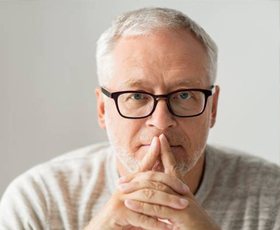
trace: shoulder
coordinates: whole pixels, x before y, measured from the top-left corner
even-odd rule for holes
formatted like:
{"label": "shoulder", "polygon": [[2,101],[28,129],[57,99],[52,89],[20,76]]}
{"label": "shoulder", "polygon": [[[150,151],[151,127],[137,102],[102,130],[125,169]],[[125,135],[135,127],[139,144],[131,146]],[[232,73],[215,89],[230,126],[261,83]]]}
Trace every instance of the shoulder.
{"label": "shoulder", "polygon": [[76,175],[77,176],[82,176],[86,173],[92,173],[92,171],[100,170],[101,167],[105,165],[111,153],[108,143],[101,143],[84,147],[65,153],[48,161],[35,166],[30,169],[15,179],[14,182],[19,183],[23,180],[27,180],[31,178],[38,180],[48,180],[52,178],[58,178],[64,175],[68,177]]}
{"label": "shoulder", "polygon": [[228,184],[230,183],[241,188],[243,186],[252,190],[258,191],[261,190],[265,190],[271,193],[275,193],[276,191],[280,191],[280,166],[274,163],[268,161],[259,157],[251,155],[247,153],[241,151],[228,148],[213,146],[207,146],[206,155],[206,159],[213,158],[216,163],[216,172],[219,177],[223,183]]}
{"label": "shoulder", "polygon": [[46,184],[54,180],[62,180],[65,176],[65,179],[74,181],[75,177],[79,178],[91,175],[94,171],[102,170],[111,156],[111,151],[110,147],[108,143],[102,143],[98,144],[92,145],[77,149],[67,153],[61,155],[48,161],[38,165],[30,169],[15,179],[11,184],[20,184],[25,181],[34,181]]}
{"label": "shoulder", "polygon": [[106,159],[108,152],[109,147],[110,147],[109,143],[105,142],[101,143],[83,147],[63,154],[57,157],[52,159],[44,164],[44,165],[49,164],[55,164],[61,162],[71,163],[72,162],[78,162],[91,159]]}
{"label": "shoulder", "polygon": [[280,172],[280,167],[279,165],[272,162],[266,160],[260,157],[238,150],[230,148],[223,147],[217,146],[207,146],[206,154],[208,154],[210,158],[215,158],[215,160],[219,162],[220,165],[223,165],[223,169],[234,169],[238,168],[241,169],[246,168],[246,170],[254,170],[260,171],[260,170],[265,173],[270,173],[278,175]]}
{"label": "shoulder", "polygon": [[0,225],[8,226],[16,228],[22,225],[25,220],[36,229],[44,229],[48,224],[48,219],[54,209],[57,214],[60,209],[59,205],[70,208],[70,203],[73,204],[71,210],[78,205],[74,202],[79,202],[76,197],[79,192],[81,195],[83,190],[90,190],[98,181],[101,191],[104,184],[105,172],[108,167],[108,162],[111,162],[111,149],[106,142],[101,144],[93,145],[78,149],[62,155],[42,164],[35,166],[13,180],[6,190],[0,202]]}
{"label": "shoulder", "polygon": [[204,206],[207,210],[216,220],[221,225],[223,229],[243,229],[243,227],[253,229],[261,228],[262,229],[275,229],[280,226],[280,169],[279,165],[273,163],[252,155],[239,151],[227,148],[207,146],[206,151],[206,160],[204,176],[202,187],[199,194]]}

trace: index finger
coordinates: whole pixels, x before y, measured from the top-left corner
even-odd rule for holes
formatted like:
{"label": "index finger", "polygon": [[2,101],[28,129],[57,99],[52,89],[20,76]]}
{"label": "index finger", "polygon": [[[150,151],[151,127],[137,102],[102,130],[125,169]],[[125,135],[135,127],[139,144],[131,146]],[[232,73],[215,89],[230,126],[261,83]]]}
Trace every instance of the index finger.
{"label": "index finger", "polygon": [[158,160],[160,151],[159,146],[159,139],[156,135],[152,140],[150,147],[147,154],[144,157],[141,161],[138,168],[137,172],[141,172],[151,170],[154,165],[156,162]]}
{"label": "index finger", "polygon": [[164,134],[161,134],[159,137],[160,142],[161,158],[163,164],[164,170],[165,173],[171,175],[181,178],[179,174],[177,173],[176,168],[176,160],[173,154],[167,139]]}
{"label": "index finger", "polygon": [[122,183],[130,181],[137,173],[147,171],[153,170],[152,169],[155,164],[157,160],[159,160],[160,149],[159,144],[159,139],[156,135],[152,140],[150,147],[148,151],[145,155],[144,157],[139,164],[138,168],[135,172],[122,177],[119,179],[119,183]]}

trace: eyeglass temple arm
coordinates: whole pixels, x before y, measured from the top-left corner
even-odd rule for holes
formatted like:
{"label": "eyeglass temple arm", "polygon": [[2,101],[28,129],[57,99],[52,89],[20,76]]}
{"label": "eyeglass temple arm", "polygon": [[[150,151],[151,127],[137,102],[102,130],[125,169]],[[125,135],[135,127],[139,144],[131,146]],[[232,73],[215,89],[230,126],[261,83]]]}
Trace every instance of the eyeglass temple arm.
{"label": "eyeglass temple arm", "polygon": [[210,88],[212,95],[215,94],[216,90],[216,89],[215,85],[211,85]]}
{"label": "eyeglass temple arm", "polygon": [[103,93],[107,96],[111,98],[112,98],[112,93],[111,93],[104,88],[102,86],[101,89],[102,93]]}

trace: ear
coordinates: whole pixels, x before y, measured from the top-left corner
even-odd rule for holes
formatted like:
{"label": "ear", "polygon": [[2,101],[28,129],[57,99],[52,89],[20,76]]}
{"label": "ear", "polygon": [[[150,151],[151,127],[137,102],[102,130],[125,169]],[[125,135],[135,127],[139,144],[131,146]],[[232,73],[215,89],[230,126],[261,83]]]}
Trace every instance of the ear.
{"label": "ear", "polygon": [[215,87],[215,91],[213,95],[212,104],[211,118],[211,122],[210,126],[211,128],[215,125],[216,121],[217,113],[218,105],[218,101],[220,90],[219,86],[217,84]]}
{"label": "ear", "polygon": [[100,88],[96,88],[95,92],[96,94],[97,104],[97,108],[98,122],[100,127],[102,128],[106,128],[105,119],[105,108],[103,96]]}

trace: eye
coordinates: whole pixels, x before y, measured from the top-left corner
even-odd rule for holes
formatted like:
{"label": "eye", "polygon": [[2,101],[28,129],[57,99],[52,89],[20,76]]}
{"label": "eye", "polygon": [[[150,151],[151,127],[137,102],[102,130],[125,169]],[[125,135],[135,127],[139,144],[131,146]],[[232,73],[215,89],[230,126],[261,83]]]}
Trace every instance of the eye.
{"label": "eye", "polygon": [[141,100],[145,99],[145,94],[139,93],[133,93],[130,95],[130,99],[137,100]]}
{"label": "eye", "polygon": [[131,92],[127,93],[121,94],[119,98],[118,99],[119,102],[130,103],[146,103],[152,100],[153,98],[149,95],[145,93],[139,92]]}
{"label": "eye", "polygon": [[191,94],[189,92],[185,91],[178,93],[178,98],[184,100],[191,98]]}

